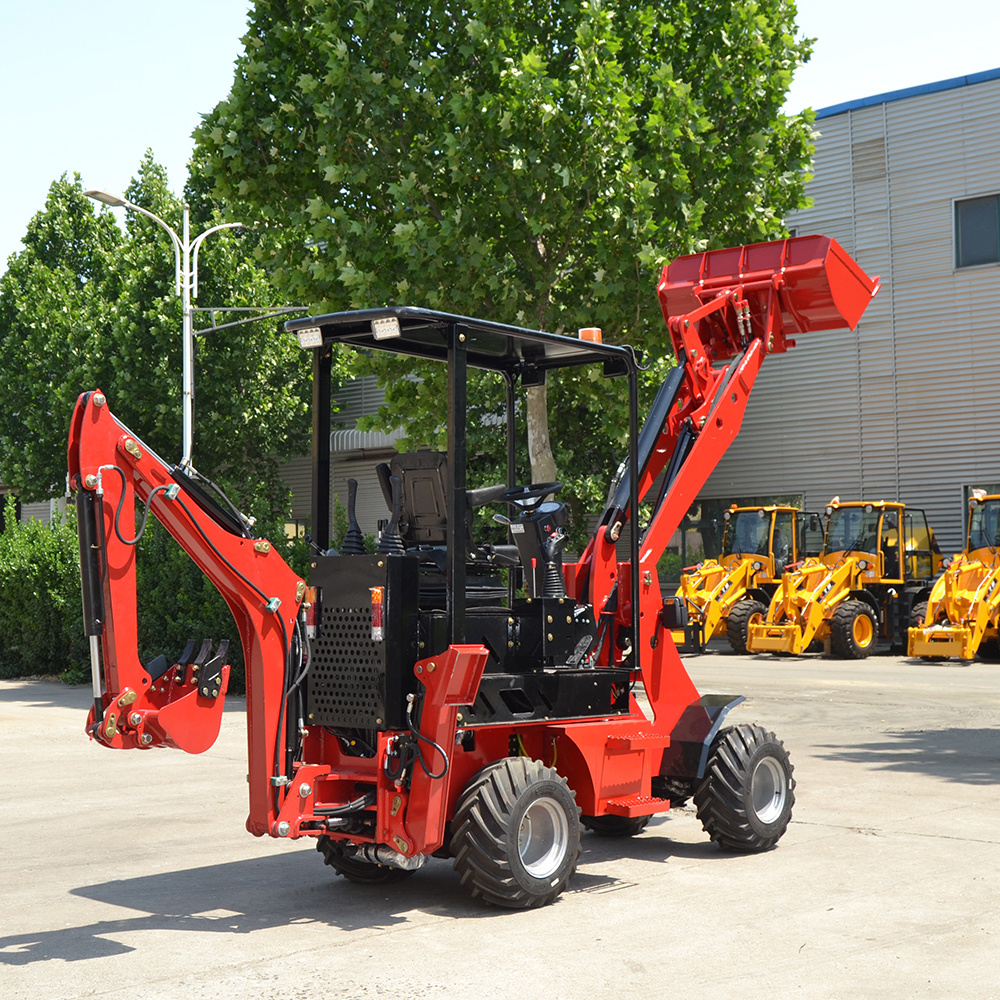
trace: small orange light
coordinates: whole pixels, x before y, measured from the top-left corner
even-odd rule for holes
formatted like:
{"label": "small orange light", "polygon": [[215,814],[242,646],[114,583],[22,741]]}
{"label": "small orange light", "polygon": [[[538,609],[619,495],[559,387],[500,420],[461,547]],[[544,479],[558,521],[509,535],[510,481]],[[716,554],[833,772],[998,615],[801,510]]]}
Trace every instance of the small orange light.
{"label": "small orange light", "polygon": [[318,595],[316,587],[307,587],[305,591],[304,601],[302,606],[305,612],[306,634],[310,639],[315,638],[317,633],[317,611],[318,613],[317,600]]}
{"label": "small orange light", "polygon": [[384,640],[384,587],[370,587],[371,601],[371,637],[373,642],[379,642]]}
{"label": "small orange light", "polygon": [[579,328],[578,333],[579,339],[598,344],[602,343],[602,332],[600,328]]}

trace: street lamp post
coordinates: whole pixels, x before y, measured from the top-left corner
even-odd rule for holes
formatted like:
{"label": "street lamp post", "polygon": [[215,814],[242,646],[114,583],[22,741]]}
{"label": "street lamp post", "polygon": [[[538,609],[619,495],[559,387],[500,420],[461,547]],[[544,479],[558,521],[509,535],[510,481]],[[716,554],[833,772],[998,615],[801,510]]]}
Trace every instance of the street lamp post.
{"label": "street lamp post", "polygon": [[214,226],[204,231],[191,242],[189,228],[189,205],[184,203],[182,215],[182,235],[180,236],[162,219],[148,210],[125,199],[99,190],[84,191],[84,195],[111,207],[127,207],[147,217],[158,224],[170,237],[175,251],[175,293],[181,297],[182,305],[182,432],[183,438],[181,468],[191,468],[193,435],[194,373],[193,316],[192,300],[198,296],[198,255],[201,243],[210,235],[221,230],[242,227],[241,223],[227,223]]}

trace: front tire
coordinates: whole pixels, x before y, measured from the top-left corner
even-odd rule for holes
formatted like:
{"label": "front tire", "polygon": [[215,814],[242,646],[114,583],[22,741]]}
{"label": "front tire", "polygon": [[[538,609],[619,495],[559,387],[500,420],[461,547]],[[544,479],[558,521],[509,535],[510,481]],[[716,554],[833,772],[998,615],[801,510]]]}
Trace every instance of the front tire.
{"label": "front tire", "polygon": [[794,804],[793,767],[781,741],[760,726],[743,724],[722,729],[713,742],[705,776],[695,791],[694,800],[698,817],[713,842],[727,852],[754,853],[767,850],[774,846],[787,829]]}
{"label": "front tire", "polygon": [[875,644],[876,636],[876,626],[874,612],[865,602],[858,600],[847,600],[834,610],[830,623],[831,649],[834,655],[846,659],[859,659],[867,657]]}
{"label": "front tire", "polygon": [[733,607],[727,619],[727,637],[730,645],[736,653],[746,653],[750,627],[754,624],[762,624],[766,619],[768,608],[761,602],[754,599],[744,599],[737,602]]}
{"label": "front tire", "polygon": [[983,639],[977,651],[981,659],[987,662],[996,662],[1000,661],[1000,641],[996,637]]}
{"label": "front tire", "polygon": [[498,906],[516,909],[534,908],[550,903],[563,891],[575,870],[580,851],[580,811],[564,777],[538,761],[521,757],[505,758],[490,765],[476,775],[460,796],[455,810],[449,847],[462,882],[474,895]]}

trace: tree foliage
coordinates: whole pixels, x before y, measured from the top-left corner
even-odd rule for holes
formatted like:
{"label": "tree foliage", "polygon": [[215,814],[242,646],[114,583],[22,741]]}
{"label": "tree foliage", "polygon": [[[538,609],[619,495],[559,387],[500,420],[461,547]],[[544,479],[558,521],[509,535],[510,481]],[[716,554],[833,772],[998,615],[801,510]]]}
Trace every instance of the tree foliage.
{"label": "tree foliage", "polygon": [[[78,393],[98,386],[105,391],[116,415],[168,460],[179,454],[181,441],[181,308],[174,290],[174,255],[168,236],[152,221],[136,212],[127,212],[122,229],[109,209],[99,212],[84,194],[79,178],[54,181],[44,208],[31,220],[22,251],[12,256],[0,283],[0,345],[5,361],[6,391],[0,399],[0,475],[28,501],[64,493],[65,451],[70,416]],[[309,370],[298,350],[273,322],[261,322],[196,337],[194,465],[231,489],[239,502],[258,505],[260,516],[272,518],[288,503],[274,461],[304,449],[307,423],[303,418]],[[255,256],[260,237],[222,232],[210,236],[201,247],[198,304],[229,306],[271,305],[275,294]],[[167,189],[165,174],[148,152],[125,196],[181,231],[181,204]],[[193,193],[191,208],[193,235],[221,220],[210,203]],[[219,323],[237,318],[223,311]]]}
{"label": "tree foliage", "polygon": [[[199,166],[216,193],[265,226],[281,226],[291,237],[281,243],[276,279],[293,298],[336,310],[401,302],[561,332],[599,325],[612,341],[628,341],[659,358],[667,342],[654,289],[665,260],[697,249],[766,239],[783,232],[782,216],[803,203],[804,172],[811,156],[811,119],[779,112],[794,69],[809,55],[809,43],[795,38],[795,5],[790,0],[668,1],[656,5],[638,0],[484,0],[470,7],[445,0],[256,0],[230,95],[208,115],[197,133]],[[619,458],[621,435],[602,380],[564,376],[550,381],[548,402],[557,465],[585,477],[590,471],[579,463]],[[426,440],[435,430],[429,407],[441,398],[440,372],[421,371],[422,383],[402,379],[394,361],[371,362],[388,386],[386,421]]]}

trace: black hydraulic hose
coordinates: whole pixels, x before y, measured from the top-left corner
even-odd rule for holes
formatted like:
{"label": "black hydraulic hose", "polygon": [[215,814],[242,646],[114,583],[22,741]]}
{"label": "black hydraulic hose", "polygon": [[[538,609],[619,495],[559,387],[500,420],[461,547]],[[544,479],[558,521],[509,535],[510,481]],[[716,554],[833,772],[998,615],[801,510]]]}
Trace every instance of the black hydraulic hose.
{"label": "black hydraulic hose", "polygon": [[333,807],[320,807],[313,810],[314,814],[329,817],[335,817],[347,815],[360,811],[374,804],[376,800],[376,792],[368,792],[362,796],[341,806]]}
{"label": "black hydraulic hose", "polygon": [[414,755],[427,777],[433,780],[441,779],[448,773],[450,762],[446,751],[437,743],[419,732],[417,728],[418,723],[414,724],[412,717],[413,706],[416,699],[407,705],[407,719],[411,734],[417,740],[422,740],[438,751],[444,761],[442,770],[438,773],[433,773],[428,767],[418,744],[411,744],[415,751]]}
{"label": "black hydraulic hose", "polygon": [[125,497],[127,485],[125,473],[120,467],[114,465],[105,467],[118,473],[122,481],[122,491],[115,512],[113,523],[114,532],[120,543],[127,546],[133,546],[138,544],[142,537],[146,528],[152,500],[157,493],[166,492],[170,489],[170,485],[162,485],[154,488],[150,493],[145,501],[140,528],[133,539],[129,540],[122,536],[119,526],[119,520]]}
{"label": "black hydraulic hose", "polygon": [[[247,521],[220,487],[201,473],[188,466],[174,466],[172,470],[175,480],[178,481],[178,475],[182,475],[192,483],[202,483],[210,489],[219,499],[224,508],[219,512],[223,514],[227,512],[232,515],[231,523],[242,537],[252,538]],[[193,494],[197,500],[197,495]],[[206,499],[211,500],[210,496]]]}

